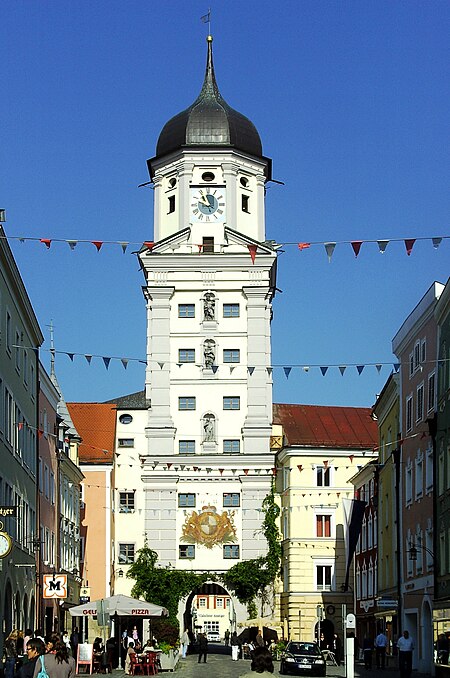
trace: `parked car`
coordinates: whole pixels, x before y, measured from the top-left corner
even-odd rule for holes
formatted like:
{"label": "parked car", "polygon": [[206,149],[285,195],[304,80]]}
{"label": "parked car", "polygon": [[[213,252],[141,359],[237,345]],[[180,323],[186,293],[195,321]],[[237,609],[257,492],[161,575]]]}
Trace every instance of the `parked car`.
{"label": "parked car", "polygon": [[306,642],[290,641],[282,654],[280,664],[280,674],[288,674],[322,676],[326,676],[326,660],[317,643],[313,642]]}
{"label": "parked car", "polygon": [[217,631],[208,631],[207,634],[207,640],[210,642],[220,642],[221,638],[220,637],[220,633]]}

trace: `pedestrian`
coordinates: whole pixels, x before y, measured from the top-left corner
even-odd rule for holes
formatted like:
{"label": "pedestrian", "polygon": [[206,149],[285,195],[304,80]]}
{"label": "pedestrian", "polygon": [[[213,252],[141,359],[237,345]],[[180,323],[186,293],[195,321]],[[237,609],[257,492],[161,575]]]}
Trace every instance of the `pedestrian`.
{"label": "pedestrian", "polygon": [[435,645],[436,651],[436,655],[437,663],[447,665],[448,663],[450,647],[448,639],[444,633],[441,633],[438,637]]}
{"label": "pedestrian", "polygon": [[25,631],[23,642],[24,646],[24,651],[26,652],[28,641],[33,637],[33,633],[32,629],[28,628]]}
{"label": "pedestrian", "polygon": [[231,641],[232,659],[233,661],[237,661],[239,657],[239,654],[240,646],[236,631],[233,631],[232,635],[231,636]]}
{"label": "pedestrian", "polygon": [[63,632],[62,639],[66,646],[69,652],[69,654],[71,653],[71,649],[70,638],[68,633],[67,630],[64,630]]}
{"label": "pedestrian", "polygon": [[45,644],[41,639],[33,638],[29,638],[25,647],[27,660],[22,665],[16,673],[14,678],[33,678],[34,672],[35,664],[39,656],[45,654]]}
{"label": "pedestrian", "polygon": [[224,634],[224,642],[225,646],[229,646],[230,640],[230,632],[227,628]]}
{"label": "pedestrian", "polygon": [[323,632],[321,632],[320,636],[320,640],[319,645],[321,650],[328,650],[329,648],[328,643],[326,640]]}
{"label": "pedestrian", "polygon": [[257,646],[252,653],[251,668],[251,672],[243,674],[240,678],[255,678],[254,673],[272,678],[273,678],[274,667],[271,653],[267,648]]}
{"label": "pedestrian", "polygon": [[388,642],[387,637],[384,632],[380,629],[375,641],[376,661],[377,669],[385,670],[386,652]]}
{"label": "pedestrian", "polygon": [[79,641],[79,633],[78,628],[79,627],[75,626],[72,631],[71,635],[70,636],[70,644],[72,652],[72,657],[73,657],[77,660],[78,649]]}
{"label": "pedestrian", "polygon": [[37,678],[40,671],[44,668],[50,678],[71,678],[75,676],[76,666],[75,659],[70,657],[65,643],[58,636],[52,636],[53,642],[52,650],[48,653],[37,658],[34,669],[34,678]]}
{"label": "pedestrian", "polygon": [[333,639],[332,642],[332,650],[335,656],[335,659],[338,666],[340,666],[342,657],[342,643],[340,638],[337,633],[334,633]]}
{"label": "pedestrian", "polygon": [[364,665],[366,670],[372,670],[372,659],[373,643],[370,637],[366,636],[363,641],[363,651]]}
{"label": "pedestrian", "polygon": [[4,643],[4,654],[5,658],[4,671],[4,678],[13,678],[15,671],[15,666],[18,656],[17,648],[19,635],[19,631],[17,629],[13,629],[6,639]]}
{"label": "pedestrian", "polygon": [[407,630],[404,630],[402,636],[398,639],[397,646],[399,653],[399,669],[401,678],[410,678],[412,670],[412,655],[414,648],[414,643]]}
{"label": "pedestrian", "polygon": [[203,633],[199,633],[198,638],[198,663],[200,663],[203,655],[203,663],[206,663],[207,659],[208,649],[208,641],[206,635]]}
{"label": "pedestrian", "polygon": [[187,629],[185,629],[181,637],[181,641],[182,657],[186,658],[190,642],[189,635]]}
{"label": "pedestrian", "polygon": [[261,634],[261,630],[258,630],[257,637],[256,635],[255,641],[255,645],[258,647],[264,647],[265,645],[262,633]]}

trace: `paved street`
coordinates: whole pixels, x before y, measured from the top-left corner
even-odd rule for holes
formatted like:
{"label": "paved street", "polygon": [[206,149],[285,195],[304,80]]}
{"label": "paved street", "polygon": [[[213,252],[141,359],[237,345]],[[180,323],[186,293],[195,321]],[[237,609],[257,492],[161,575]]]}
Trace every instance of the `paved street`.
{"label": "paved street", "polygon": [[[198,664],[197,655],[190,655],[185,659],[180,659],[176,670],[174,674],[163,672],[167,675],[173,675],[177,678],[236,678],[250,671],[250,661],[246,660],[232,661],[230,655],[210,653],[206,664]],[[376,669],[367,672],[362,665],[357,663],[355,667],[355,678],[398,678],[399,674],[396,667],[389,668],[384,671],[380,671]],[[345,668],[343,665],[338,667],[334,666],[327,666],[327,678],[345,678]],[[113,678],[125,678],[124,672],[118,670],[113,672]],[[279,676],[279,662],[275,662],[275,671],[274,676]],[[413,678],[425,678],[425,674],[419,674],[413,671]],[[255,678],[259,675],[255,673]]]}

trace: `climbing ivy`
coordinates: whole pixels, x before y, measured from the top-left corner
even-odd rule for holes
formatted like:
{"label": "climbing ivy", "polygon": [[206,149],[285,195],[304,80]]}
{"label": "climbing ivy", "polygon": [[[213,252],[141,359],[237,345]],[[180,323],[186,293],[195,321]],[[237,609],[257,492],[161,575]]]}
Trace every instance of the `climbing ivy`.
{"label": "climbing ivy", "polygon": [[186,570],[177,570],[170,567],[157,567],[158,554],[148,546],[146,541],[144,546],[138,550],[136,559],[127,572],[127,577],[135,580],[131,593],[136,598],[142,597],[147,601],[166,607],[169,613],[169,620],[178,626],[177,618],[179,602],[191,592],[213,578],[210,573],[196,573]]}
{"label": "climbing ivy", "polygon": [[256,617],[256,606],[255,599],[259,596],[263,605],[273,587],[275,580],[280,571],[282,551],[277,521],[281,511],[275,501],[275,492],[274,483],[272,482],[271,492],[264,499],[262,506],[265,515],[262,524],[262,531],[267,541],[268,550],[265,556],[238,563],[220,577],[227,587],[231,588],[240,602],[246,605],[250,618]]}

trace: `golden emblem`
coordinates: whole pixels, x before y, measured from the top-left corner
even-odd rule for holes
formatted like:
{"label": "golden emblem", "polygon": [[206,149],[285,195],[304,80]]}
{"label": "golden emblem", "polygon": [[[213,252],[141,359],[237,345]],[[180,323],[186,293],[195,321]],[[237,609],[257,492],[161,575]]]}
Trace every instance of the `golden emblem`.
{"label": "golden emblem", "polygon": [[181,541],[189,543],[198,543],[210,548],[218,544],[236,541],[236,529],[233,522],[234,512],[225,512],[218,514],[215,507],[209,506],[204,506],[199,514],[194,510],[186,519],[183,529]]}

